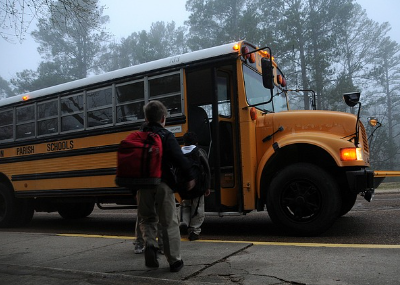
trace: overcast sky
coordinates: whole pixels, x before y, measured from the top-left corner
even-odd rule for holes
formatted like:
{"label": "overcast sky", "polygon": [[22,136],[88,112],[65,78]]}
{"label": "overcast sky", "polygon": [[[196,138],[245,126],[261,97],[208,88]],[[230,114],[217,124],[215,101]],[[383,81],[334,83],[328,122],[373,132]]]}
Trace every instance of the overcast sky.
{"label": "overcast sky", "polygon": [[[135,32],[143,30],[149,30],[151,23],[159,21],[169,22],[174,21],[179,26],[183,25],[189,14],[186,11],[185,6],[186,0],[174,0],[170,1],[160,0],[142,1],[134,0],[100,0],[101,5],[109,7],[104,11],[104,15],[110,15],[110,21],[106,26],[108,31],[114,35],[117,42],[123,37],[126,37]],[[41,59],[37,51],[37,44],[32,40],[28,34],[26,40],[21,43],[12,44],[7,42],[0,38],[0,76],[7,80],[15,77],[16,73],[28,69],[36,70]],[[400,6],[400,0],[356,0],[364,8],[365,8],[369,17],[374,20],[380,23],[387,21],[391,24],[392,29],[389,35],[400,44],[400,17],[398,13]],[[32,25],[31,30],[37,29],[35,25]]]}

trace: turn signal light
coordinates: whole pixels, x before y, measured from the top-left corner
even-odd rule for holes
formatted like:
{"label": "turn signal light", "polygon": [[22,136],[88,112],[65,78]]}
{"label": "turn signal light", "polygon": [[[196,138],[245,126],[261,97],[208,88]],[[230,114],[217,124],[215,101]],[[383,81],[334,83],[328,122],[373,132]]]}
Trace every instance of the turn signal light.
{"label": "turn signal light", "polygon": [[250,110],[250,116],[253,121],[257,119],[257,111],[255,107],[252,107]]}
{"label": "turn signal light", "polygon": [[362,155],[361,148],[344,148],[340,150],[340,157],[342,161],[353,161],[362,160]]}

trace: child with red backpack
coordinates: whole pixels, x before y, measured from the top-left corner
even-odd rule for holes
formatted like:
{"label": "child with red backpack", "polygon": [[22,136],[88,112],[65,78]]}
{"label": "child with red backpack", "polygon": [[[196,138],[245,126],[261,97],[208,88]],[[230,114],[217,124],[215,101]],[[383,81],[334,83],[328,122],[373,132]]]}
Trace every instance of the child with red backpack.
{"label": "child with red backpack", "polygon": [[142,131],[147,132],[152,132],[159,135],[162,140],[161,182],[157,185],[151,187],[138,189],[140,197],[138,207],[138,212],[142,219],[140,226],[145,243],[145,263],[147,267],[154,268],[158,268],[159,264],[157,257],[158,250],[157,235],[157,224],[160,223],[161,225],[164,248],[164,253],[170,266],[170,272],[177,272],[181,270],[184,264],[180,254],[180,236],[179,225],[176,210],[175,197],[174,193],[171,189],[175,184],[175,175],[171,170],[177,167],[185,169],[186,185],[187,190],[193,189],[195,183],[192,171],[188,159],[184,156],[178,143],[173,133],[164,128],[168,113],[166,108],[160,101],[154,100],[144,106],[144,111],[146,123],[143,127]]}

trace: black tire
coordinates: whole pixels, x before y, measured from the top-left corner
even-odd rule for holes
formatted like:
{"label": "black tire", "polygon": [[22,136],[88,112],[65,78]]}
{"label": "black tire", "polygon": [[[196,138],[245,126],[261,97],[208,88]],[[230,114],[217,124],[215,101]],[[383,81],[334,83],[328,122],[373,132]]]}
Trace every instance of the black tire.
{"label": "black tire", "polygon": [[318,166],[307,163],[298,163],[289,166],[280,171],[273,179],[267,194],[267,209],[271,220],[289,234],[297,236],[314,236],[322,233],[332,226],[339,214],[341,209],[341,196],[337,185],[335,181],[331,176]]}
{"label": "black tire", "polygon": [[342,203],[341,210],[339,216],[342,216],[347,214],[353,207],[354,206],[357,199],[358,194],[356,193],[350,192],[352,191],[345,189],[348,191],[343,191],[342,196]]}
{"label": "black tire", "polygon": [[94,206],[95,204],[92,202],[89,202],[85,203],[68,203],[62,204],[58,206],[58,212],[60,216],[66,219],[79,219],[84,218],[88,216],[93,212]]}
{"label": "black tire", "polygon": [[0,183],[0,227],[4,228],[5,227],[10,227],[15,225],[15,222],[17,210],[17,201],[13,194],[12,190],[6,185],[4,183]]}
{"label": "black tire", "polygon": [[33,204],[30,200],[24,199],[19,199],[15,198],[13,191],[10,187],[5,184],[0,182],[0,228],[15,227],[28,224],[31,220],[33,216],[34,212]]}

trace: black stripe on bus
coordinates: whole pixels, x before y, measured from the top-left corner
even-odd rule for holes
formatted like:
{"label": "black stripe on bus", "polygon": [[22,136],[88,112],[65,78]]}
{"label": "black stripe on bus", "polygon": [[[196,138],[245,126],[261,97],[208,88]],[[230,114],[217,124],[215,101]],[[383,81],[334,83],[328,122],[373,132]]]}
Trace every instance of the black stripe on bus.
{"label": "black stripe on bus", "polygon": [[111,195],[115,196],[124,195],[132,195],[132,191],[126,188],[116,187],[110,187],[108,188],[95,188],[73,189],[66,189],[62,190],[58,189],[50,190],[39,190],[31,191],[33,190],[25,191],[14,191],[16,198],[40,197],[56,197],[63,198],[67,197],[88,196],[107,196]]}
{"label": "black stripe on bus", "polygon": [[[72,150],[58,151],[45,153],[35,154],[22,156],[18,156],[6,158],[0,158],[0,164],[19,162],[48,159],[77,156],[84,155],[104,153],[112,152],[116,152],[118,148],[119,144],[110,145],[93,147]],[[183,137],[176,137],[177,141],[181,146],[183,143]]]}
{"label": "black stripe on bus", "polygon": [[94,154],[113,152],[117,151],[118,148],[118,144],[114,145],[109,145],[96,147],[92,147],[73,150],[60,151],[45,153],[35,154],[15,157],[5,158],[0,158],[0,164],[19,162],[38,160],[58,158]]}
{"label": "black stripe on bus", "polygon": [[12,175],[12,182],[19,181],[35,180],[52,179],[66,178],[85,177],[93,176],[116,175],[116,168],[104,168],[100,169],[80,170],[58,172],[38,173],[30,174]]}

